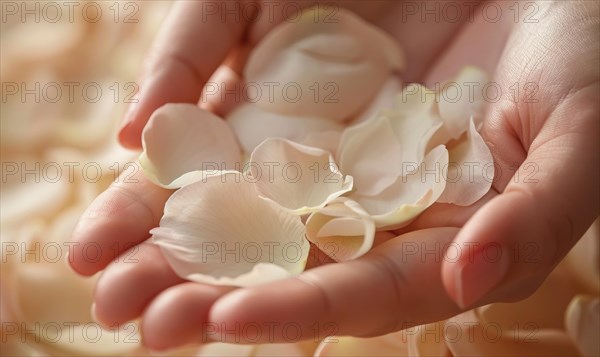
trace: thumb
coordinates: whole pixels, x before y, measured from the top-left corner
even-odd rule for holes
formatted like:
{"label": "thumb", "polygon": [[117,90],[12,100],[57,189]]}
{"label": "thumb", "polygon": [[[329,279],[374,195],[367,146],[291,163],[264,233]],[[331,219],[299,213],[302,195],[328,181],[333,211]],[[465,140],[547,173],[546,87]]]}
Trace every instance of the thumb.
{"label": "thumb", "polygon": [[[455,238],[455,244],[462,248],[460,257],[446,257],[442,269],[443,283],[451,298],[463,308],[482,303],[519,300],[532,294],[599,215],[599,175],[598,168],[600,148],[598,138],[600,105],[598,101],[600,86],[597,58],[598,44],[595,25],[591,22],[578,21],[583,12],[597,16],[599,7],[582,9],[569,2],[561,4],[563,8],[556,11],[547,9],[545,22],[524,26],[514,34],[499,68],[498,81],[502,89],[510,93],[510,86],[516,83],[523,87],[523,82],[536,78],[537,100],[521,100],[499,102],[492,106],[488,122],[484,126],[483,133],[491,148],[497,165],[495,188],[502,193],[487,203],[467,223]],[[547,48],[548,53],[541,55],[534,43],[551,44],[558,48]],[[508,175],[508,165],[521,163],[514,176]],[[561,29],[572,21],[572,35],[565,35]]]}

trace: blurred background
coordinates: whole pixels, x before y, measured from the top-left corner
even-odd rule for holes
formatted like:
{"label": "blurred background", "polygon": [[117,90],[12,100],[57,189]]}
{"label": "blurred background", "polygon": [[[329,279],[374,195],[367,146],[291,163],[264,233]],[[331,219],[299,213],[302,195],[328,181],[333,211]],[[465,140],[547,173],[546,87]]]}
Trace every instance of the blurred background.
{"label": "blurred background", "polygon": [[[119,147],[116,141],[116,133],[121,116],[137,90],[143,57],[170,6],[169,1],[1,1],[1,75],[2,97],[0,122],[1,196],[0,206],[1,230],[0,310],[2,323],[0,349],[3,356],[87,355],[126,356],[153,354],[142,347],[138,325],[133,322],[113,331],[103,330],[94,323],[90,311],[95,277],[85,278],[78,276],[67,267],[66,258],[70,233],[84,208],[117,177],[138,154]],[[568,354],[590,354],[590,341],[598,343],[598,297],[600,291],[598,250],[599,228],[597,222],[534,296],[517,304],[497,304],[475,310],[455,321],[461,329],[470,320],[498,324],[505,333],[498,339],[482,338],[454,343],[437,338],[434,342],[419,329],[372,339],[343,338],[321,346],[317,353],[324,356],[355,354],[426,355],[426,351],[448,355],[454,353],[530,355],[545,351]],[[312,355],[319,340],[299,344],[267,346],[237,346],[214,344],[207,347],[191,346],[166,355]],[[447,323],[431,325],[429,331],[438,331]]]}

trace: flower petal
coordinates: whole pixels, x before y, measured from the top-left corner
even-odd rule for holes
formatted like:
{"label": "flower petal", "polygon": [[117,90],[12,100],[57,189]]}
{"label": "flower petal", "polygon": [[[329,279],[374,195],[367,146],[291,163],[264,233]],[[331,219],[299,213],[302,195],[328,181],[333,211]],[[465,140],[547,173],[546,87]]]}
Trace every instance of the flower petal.
{"label": "flower petal", "polygon": [[306,221],[306,228],[307,238],[326,254],[333,259],[337,261],[345,261],[357,258],[368,252],[371,248],[373,244],[375,232],[375,225],[373,221],[359,204],[347,198],[340,197],[321,210],[313,213]]}
{"label": "flower petal", "polygon": [[446,187],[438,202],[446,203],[450,203],[461,206],[467,206],[476,202],[488,192],[492,184],[494,173],[493,157],[488,147],[481,136],[477,131],[473,119],[470,122],[468,135],[460,143],[449,150],[449,162]]}
{"label": "flower petal", "polygon": [[343,175],[338,169],[331,154],[321,149],[301,145],[285,139],[275,138],[266,140],[257,147],[252,154],[249,165],[250,174],[256,182],[255,187],[260,196],[274,202],[296,214],[306,214],[324,206],[329,202],[352,189],[353,182],[352,177]]}
{"label": "flower petal", "polygon": [[361,19],[350,11],[338,9],[330,21],[322,21],[325,17],[332,14],[323,13],[323,7],[313,7],[302,12],[296,21],[283,23],[268,33],[250,55],[244,72],[247,82],[257,84],[261,89],[262,94],[256,103],[266,110],[289,115],[325,117],[333,120],[344,121],[358,114],[375,96],[392,71],[399,71],[404,66],[404,57],[395,40],[384,32]]}
{"label": "flower petal", "polygon": [[581,295],[574,298],[567,308],[565,319],[565,324],[566,330],[577,346],[583,356],[596,356],[600,355],[600,345],[598,342],[598,337],[600,334],[600,298],[585,295]]}
{"label": "flower petal", "polygon": [[375,116],[383,109],[392,109],[396,103],[397,97],[402,91],[402,83],[398,77],[394,75],[391,75],[382,86],[378,93],[370,103],[352,122],[352,124],[357,124],[365,121]]}
{"label": "flower petal", "polygon": [[303,271],[309,250],[309,243],[304,238],[304,227],[300,218],[259,197],[250,179],[238,171],[229,171],[207,177],[202,181],[188,185],[175,192],[165,205],[165,212],[159,227],[151,231],[155,243],[159,245],[168,261],[179,276],[194,281],[222,285],[250,286],[287,277]]}
{"label": "flower petal", "polygon": [[335,154],[336,151],[341,139],[342,133],[341,131],[323,131],[319,132],[312,132],[306,135],[303,139],[299,141],[300,144],[313,147],[322,149],[331,153]]}
{"label": "flower petal", "polygon": [[404,148],[394,133],[390,120],[386,116],[381,116],[347,129],[343,132],[338,151],[338,159],[341,170],[353,176],[358,194],[373,195],[381,192],[396,180],[402,169],[402,162],[398,155]]}
{"label": "flower petal", "polygon": [[274,137],[279,137],[289,139],[296,142],[310,134],[328,131],[340,131],[344,128],[339,124],[328,119],[306,116],[308,117],[285,115],[267,111],[254,104],[243,104],[235,109],[227,116],[226,120],[230,125],[239,141],[241,147],[244,152],[251,153],[260,143],[269,138]]}
{"label": "flower petal", "polygon": [[475,117],[475,121],[478,122],[482,119],[485,101],[483,96],[484,92],[483,88],[490,80],[489,76],[483,71],[474,67],[465,67],[459,74],[456,79],[445,84],[439,96],[439,111],[441,119],[444,121],[444,127],[453,139],[458,139],[468,128],[470,118]]}
{"label": "flower petal", "polygon": [[437,200],[444,190],[446,183],[445,178],[448,161],[448,150],[442,145],[431,150],[420,165],[416,165],[397,178],[395,182],[379,194],[375,196],[365,196],[355,192],[349,196],[360,204],[374,219],[378,230],[397,228],[407,223]]}
{"label": "flower petal", "polygon": [[421,104],[403,104],[398,102],[394,109],[384,110],[377,116],[365,122],[349,128],[344,131],[337,154],[340,165],[342,171],[354,177],[356,184],[357,193],[367,196],[377,195],[392,184],[402,172],[407,165],[418,165],[422,162],[431,139],[441,126],[442,122]]}
{"label": "flower petal", "polygon": [[139,160],[148,178],[158,185],[168,188],[176,188],[203,178],[205,172],[214,172],[218,170],[232,170],[240,160],[240,153],[234,134],[225,122],[215,115],[192,104],[166,104],[155,111],[143,131],[143,145],[144,151],[140,156]]}

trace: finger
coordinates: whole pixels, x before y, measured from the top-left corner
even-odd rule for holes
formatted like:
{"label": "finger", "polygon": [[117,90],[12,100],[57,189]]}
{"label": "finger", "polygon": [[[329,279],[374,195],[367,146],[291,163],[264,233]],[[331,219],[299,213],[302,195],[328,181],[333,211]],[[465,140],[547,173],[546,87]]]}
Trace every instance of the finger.
{"label": "finger", "polygon": [[[135,163],[131,163],[126,171],[104,192],[94,200],[81,217],[73,233],[68,259],[71,266],[75,271],[83,275],[92,275],[103,269],[113,260],[125,251],[149,238],[149,230],[157,226],[163,213],[163,206],[172,192],[157,186],[146,179],[139,165]],[[136,174],[131,174],[134,169]]]}
{"label": "finger", "polygon": [[454,228],[437,228],[409,233],[382,244],[360,259],[343,263],[325,265],[305,272],[297,278],[272,283],[261,286],[236,290],[226,295],[215,303],[210,311],[209,320],[217,330],[211,331],[211,338],[225,342],[259,343],[270,342],[294,342],[301,339],[313,339],[320,340],[329,335],[373,336],[428,322],[440,320],[461,312],[445,291],[440,275],[442,248],[451,241],[458,230]]}
{"label": "finger", "polygon": [[151,243],[144,243],[134,247],[122,255],[103,272],[97,283],[94,294],[94,315],[96,320],[106,326],[115,327],[123,323],[134,319],[140,316],[147,305],[162,291],[174,285],[182,283],[186,280],[177,276],[162,254],[159,247]]}
{"label": "finger", "polygon": [[[129,108],[118,138],[124,146],[131,148],[141,148],[141,132],[153,111],[166,103],[197,103],[204,85],[212,74],[223,61],[234,45],[239,42],[245,27],[244,16],[230,16],[222,17],[219,11],[208,11],[215,8],[216,4],[206,1],[181,1],[175,3],[156,40],[144,77],[138,98],[139,102]],[[232,6],[235,10],[240,7]]]}
{"label": "finger", "polygon": [[214,328],[208,321],[208,313],[213,303],[219,298],[235,288],[231,287],[207,285],[195,283],[184,283],[170,288],[161,293],[150,305],[144,313],[141,325],[144,345],[154,350],[162,350],[179,346],[190,343],[202,343],[211,341],[209,337],[210,333]]}
{"label": "finger", "polygon": [[[490,292],[504,291],[502,299],[508,301],[523,298],[531,294],[586,230],[599,213],[599,173],[597,169],[600,149],[598,140],[600,103],[596,100],[600,94],[599,70],[590,58],[596,58],[598,47],[596,30],[591,23],[578,21],[581,14],[590,13],[589,9],[581,8],[591,4],[561,3],[562,9],[542,8],[548,16],[534,28],[524,25],[515,36],[520,41],[515,41],[501,62],[498,81],[503,91],[515,84],[534,83],[538,90],[534,99],[522,96],[516,101],[498,103],[491,108],[490,120],[485,124],[483,132],[501,169],[494,184],[502,193],[477,212],[456,238],[457,244],[475,247],[474,254],[454,262],[445,262],[443,269],[444,284],[455,301],[464,307],[475,304]],[[577,38],[556,33],[557,23],[567,27],[564,20],[573,22]],[[529,43],[548,41],[553,45],[542,58]],[[506,175],[511,162],[521,165],[514,176]],[[594,4],[594,14],[598,17],[598,4]],[[529,66],[535,60],[536,67]],[[563,68],[574,68],[570,72]]]}

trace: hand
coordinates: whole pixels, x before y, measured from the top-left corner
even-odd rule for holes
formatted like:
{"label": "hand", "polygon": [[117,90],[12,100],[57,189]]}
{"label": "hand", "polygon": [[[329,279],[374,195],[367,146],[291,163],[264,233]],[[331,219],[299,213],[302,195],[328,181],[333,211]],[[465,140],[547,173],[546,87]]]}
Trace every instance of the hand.
{"label": "hand", "polygon": [[[95,297],[97,318],[108,326],[142,316],[143,341],[152,348],[166,348],[209,338],[234,342],[250,342],[242,329],[249,324],[264,327],[262,338],[251,342],[286,341],[285,326],[300,328],[302,338],[324,338],[327,334],[371,336],[449,317],[471,307],[498,301],[515,301],[531,294],[598,215],[598,123],[600,82],[597,64],[598,42],[597,31],[599,11],[597,3],[538,3],[537,23],[515,22],[508,8],[498,24],[483,20],[477,10],[474,23],[421,23],[420,17],[398,24],[402,6],[372,14],[371,20],[385,27],[388,23],[408,55],[405,81],[424,81],[431,84],[452,77],[464,64],[473,64],[493,72],[499,57],[496,81],[503,92],[502,100],[490,104],[483,132],[499,167],[491,193],[471,207],[460,208],[449,205],[435,205],[417,219],[397,237],[381,235],[377,247],[361,259],[345,263],[331,264],[308,270],[298,277],[253,288],[237,289],[184,282],[174,274],[156,246],[145,242],[149,230],[157,225],[170,192],[154,186],[138,174],[136,184],[116,183],[98,198],[82,218],[73,238],[80,243],[69,260],[76,271],[89,275],[108,267],[98,282]],[[201,4],[193,2],[178,3],[159,38],[150,77],[144,83],[139,105],[128,115],[132,122],[120,133],[122,143],[137,148],[141,131],[151,112],[165,102],[197,102],[204,81],[246,31],[249,44],[255,43],[274,24],[259,22],[252,24],[212,22],[198,23]],[[91,243],[101,246],[101,258],[94,263],[85,257],[83,247]],[[463,249],[459,260],[445,258],[443,247],[452,242]],[[478,251],[485,247],[502,247],[499,259],[482,259]],[[110,262],[132,244],[138,263],[130,263],[120,257],[117,262]],[[527,258],[510,253],[523,252],[524,246],[536,248]],[[532,97],[524,88],[530,81],[538,89]],[[536,169],[533,183],[523,180],[532,170]],[[513,98],[511,88],[516,83],[521,91]],[[501,56],[505,38],[511,37]],[[513,176],[515,164],[521,168]]]}

